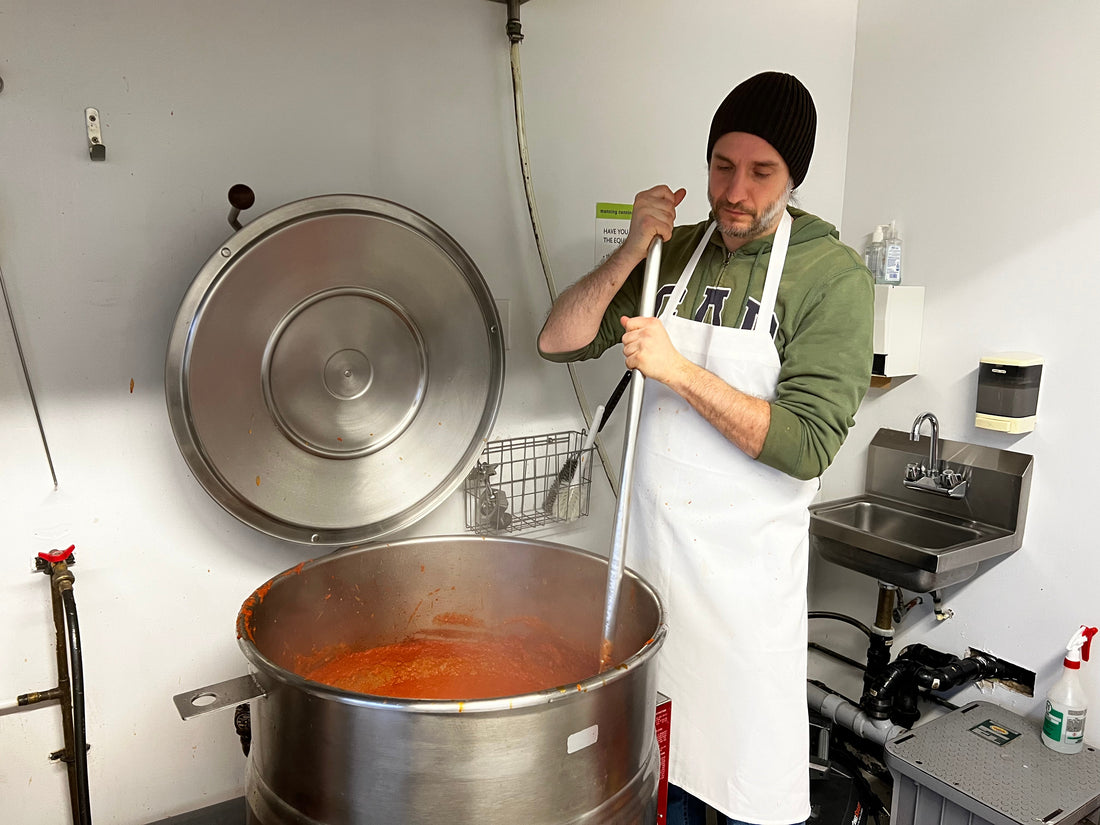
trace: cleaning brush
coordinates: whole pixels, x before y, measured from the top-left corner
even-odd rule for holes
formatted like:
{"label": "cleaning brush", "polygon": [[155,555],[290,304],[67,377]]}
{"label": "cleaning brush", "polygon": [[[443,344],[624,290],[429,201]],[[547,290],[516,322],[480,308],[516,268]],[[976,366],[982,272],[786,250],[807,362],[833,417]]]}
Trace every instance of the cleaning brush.
{"label": "cleaning brush", "polygon": [[600,428],[604,413],[604,405],[599,405],[596,409],[591,425],[580,450],[570,455],[563,465],[554,481],[548,490],[542,506],[544,513],[549,514],[554,512],[556,503],[561,492],[562,487],[572,485],[582,454],[591,449],[596,435]]}

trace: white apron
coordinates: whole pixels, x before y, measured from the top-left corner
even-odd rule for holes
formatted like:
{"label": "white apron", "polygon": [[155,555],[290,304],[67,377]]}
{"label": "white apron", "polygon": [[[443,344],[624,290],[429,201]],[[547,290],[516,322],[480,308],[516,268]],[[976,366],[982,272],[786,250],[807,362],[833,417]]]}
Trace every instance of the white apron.
{"label": "white apron", "polygon": [[[770,825],[787,825],[808,819],[808,718],[806,694],[808,507],[817,489],[817,481],[801,481],[747,457],[678,395],[657,381],[646,381],[638,438],[626,559],[664,597],[670,631],[658,659],[658,689],[673,699],[669,780],[733,819]],[[774,241],[755,330],[726,328],[677,317],[675,311],[715,225],[710,227],[690,259],[660,317],[678,351],[744,393],[773,401],[781,365],[769,329],[790,234],[791,217],[785,210]]]}

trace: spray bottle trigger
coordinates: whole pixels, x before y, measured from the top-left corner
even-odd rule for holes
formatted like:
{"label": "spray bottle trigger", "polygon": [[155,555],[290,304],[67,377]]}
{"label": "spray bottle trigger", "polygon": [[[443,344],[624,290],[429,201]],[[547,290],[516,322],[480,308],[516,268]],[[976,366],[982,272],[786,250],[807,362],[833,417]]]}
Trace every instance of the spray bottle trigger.
{"label": "spray bottle trigger", "polygon": [[1088,627],[1082,626],[1081,631],[1085,639],[1084,643],[1081,649],[1081,653],[1083,661],[1088,661],[1092,639],[1100,629],[1093,627]]}

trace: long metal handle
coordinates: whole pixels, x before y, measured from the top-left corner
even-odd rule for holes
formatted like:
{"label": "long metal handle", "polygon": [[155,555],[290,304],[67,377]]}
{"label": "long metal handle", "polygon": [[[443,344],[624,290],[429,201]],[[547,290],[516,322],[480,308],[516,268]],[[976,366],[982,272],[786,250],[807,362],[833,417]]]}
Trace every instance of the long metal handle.
{"label": "long metal handle", "polygon": [[[612,650],[622,576],[625,565],[625,549],[629,518],[630,502],[638,424],[642,406],[645,376],[636,368],[630,378],[628,413],[625,429],[619,495],[615,515],[609,561],[600,652],[600,671],[612,665]],[[638,316],[651,318],[654,314],[662,247],[662,239],[655,236],[648,250],[643,280],[641,299]]]}

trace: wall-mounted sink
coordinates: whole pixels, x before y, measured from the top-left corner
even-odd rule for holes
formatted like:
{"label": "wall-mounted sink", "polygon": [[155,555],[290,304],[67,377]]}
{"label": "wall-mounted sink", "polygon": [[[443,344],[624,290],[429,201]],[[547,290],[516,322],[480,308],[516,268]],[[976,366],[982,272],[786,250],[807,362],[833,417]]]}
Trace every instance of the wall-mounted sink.
{"label": "wall-mounted sink", "polygon": [[928,453],[927,439],[911,442],[909,434],[882,428],[870,443],[865,494],[811,506],[810,543],[826,560],[908,590],[927,592],[966,580],[976,573],[980,562],[1011,553],[1021,546],[1032,467],[1032,456],[991,448],[940,439],[939,444],[941,458],[966,472],[969,482],[967,496],[958,499],[930,494],[905,485],[906,467]]}

